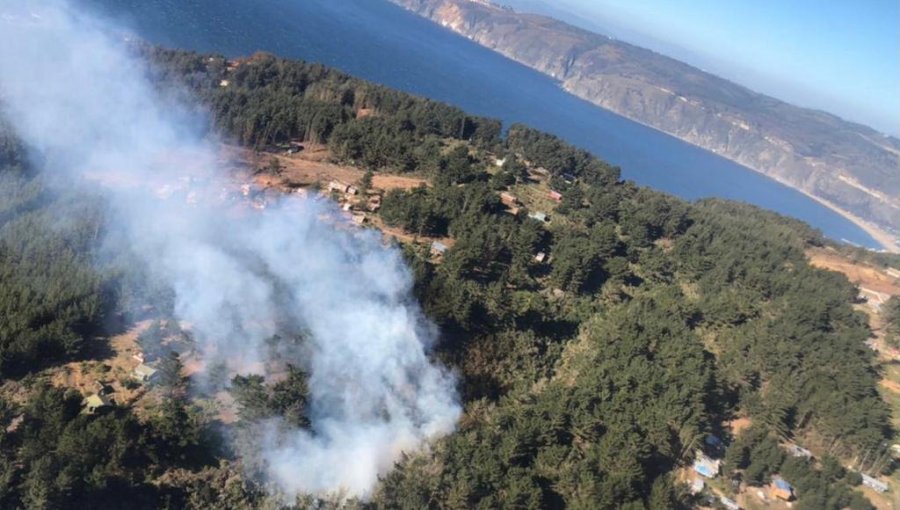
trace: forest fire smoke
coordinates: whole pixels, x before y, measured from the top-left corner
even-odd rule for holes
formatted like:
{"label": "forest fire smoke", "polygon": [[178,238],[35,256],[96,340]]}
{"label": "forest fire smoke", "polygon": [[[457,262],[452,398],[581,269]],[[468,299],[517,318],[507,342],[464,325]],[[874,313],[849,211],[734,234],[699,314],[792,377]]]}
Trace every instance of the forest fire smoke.
{"label": "forest fire smoke", "polygon": [[[109,187],[111,218],[156,279],[174,291],[176,319],[191,323],[200,353],[213,353],[221,359],[204,359],[208,365],[222,361],[233,368],[266,366],[267,340],[287,329],[302,337],[296,348],[280,350],[279,357],[309,372],[309,430],[276,423],[258,438],[268,477],[287,494],[340,492],[364,498],[399,455],[453,429],[460,412],[452,376],[429,360],[427,353],[435,338],[434,328],[426,321],[411,295],[411,277],[397,249],[384,248],[377,232],[340,228],[316,218],[336,213],[328,202],[286,198],[262,211],[229,217],[221,205],[161,199],[147,189]],[[48,172],[66,172],[78,180],[92,173],[128,171],[131,181],[177,181],[180,169],[159,155],[175,152],[191,154],[192,164],[216,173],[215,144],[203,140],[186,120],[161,100],[144,73],[146,64],[130,55],[104,22],[87,17],[62,1],[0,1],[0,87],[4,109],[24,140],[43,155]],[[227,182],[223,175],[203,184],[220,190]]]}

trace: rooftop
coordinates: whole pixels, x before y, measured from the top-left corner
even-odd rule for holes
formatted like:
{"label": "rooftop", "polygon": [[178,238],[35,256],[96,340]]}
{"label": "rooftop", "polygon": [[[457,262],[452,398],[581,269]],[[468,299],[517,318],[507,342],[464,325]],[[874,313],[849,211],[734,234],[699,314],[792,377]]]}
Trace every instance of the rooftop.
{"label": "rooftop", "polygon": [[134,373],[140,376],[145,377],[151,377],[156,374],[157,370],[149,366],[144,364],[140,364],[134,369]]}
{"label": "rooftop", "polygon": [[788,482],[781,478],[776,478],[772,481],[777,488],[788,491],[792,491],[793,487]]}

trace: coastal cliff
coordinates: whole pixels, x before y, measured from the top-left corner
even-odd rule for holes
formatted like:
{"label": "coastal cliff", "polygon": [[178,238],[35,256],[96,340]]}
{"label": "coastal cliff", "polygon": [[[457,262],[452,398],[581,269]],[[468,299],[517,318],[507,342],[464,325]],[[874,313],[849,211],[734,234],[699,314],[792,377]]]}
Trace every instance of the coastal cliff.
{"label": "coastal cliff", "polygon": [[390,0],[399,5],[444,26],[488,48],[558,80],[566,91],[632,120],[640,122],[739,163],[808,194],[857,221],[889,232],[896,238],[900,232],[900,140],[821,111],[797,107],[746,88],[660,54],[578,28],[544,16],[521,13],[486,2],[471,0]]}

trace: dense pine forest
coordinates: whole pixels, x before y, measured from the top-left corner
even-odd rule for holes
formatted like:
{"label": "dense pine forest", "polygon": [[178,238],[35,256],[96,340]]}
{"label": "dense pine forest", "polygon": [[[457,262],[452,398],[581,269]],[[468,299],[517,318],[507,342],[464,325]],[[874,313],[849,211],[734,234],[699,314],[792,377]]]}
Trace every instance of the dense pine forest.
{"label": "dense pine forest", "polygon": [[[498,121],[466,115],[459,109],[358,80],[322,66],[258,55],[235,63],[221,57],[139,47],[160,93],[177,102],[193,96],[211,135],[260,151],[289,142],[326,144],[334,160],[379,173],[410,173],[426,178],[431,186],[387,192],[380,215],[385,224],[424,238],[453,238],[453,245],[439,258],[415,242],[402,247],[415,276],[416,298],[443,333],[433,355],[456,370],[466,411],[457,430],[423,452],[407,454],[383,480],[370,500],[343,503],[364,508],[687,508],[702,502],[679,476],[701,452],[723,458],[723,479],[764,487],[777,474],[794,483],[799,509],[874,508],[854,487],[860,476],[842,466],[893,439],[887,404],[879,397],[866,317],[852,308],[858,290],[842,275],[810,267],[803,250],[830,242],[805,224],[742,204],[714,199],[691,203],[621,180],[618,169],[556,138],[521,125],[503,127]],[[82,394],[53,386],[43,373],[57,364],[99,356],[108,333],[146,300],[165,301],[171,294],[123,271],[128,262],[97,254],[105,227],[102,200],[47,185],[42,160],[17,141],[13,126],[0,125],[0,383],[17,391],[0,396],[0,508],[279,508],[279,499],[220,438],[250,433],[265,416],[280,415],[301,427],[304,423],[305,374],[296,370],[284,381],[270,386],[262,378],[237,376],[229,384],[239,411],[236,423],[226,428],[202,412],[176,357],[167,358],[167,376],[159,383],[160,405],[140,414],[122,406],[97,416],[82,413]],[[540,211],[504,204],[500,192],[523,196],[536,189],[535,174],[562,196]],[[144,345],[159,344],[169,308],[159,305],[154,329],[142,338]],[[783,446],[794,441],[815,449],[815,459],[790,457]],[[890,336],[900,337],[900,304],[888,304]],[[325,508],[340,505],[310,496],[296,506]],[[739,420],[751,424],[736,434],[730,424]]]}

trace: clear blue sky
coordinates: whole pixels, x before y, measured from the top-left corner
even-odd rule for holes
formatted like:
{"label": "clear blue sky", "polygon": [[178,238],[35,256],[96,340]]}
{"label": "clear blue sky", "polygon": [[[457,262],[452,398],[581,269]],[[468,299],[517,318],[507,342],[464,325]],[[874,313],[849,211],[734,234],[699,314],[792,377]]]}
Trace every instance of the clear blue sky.
{"label": "clear blue sky", "polygon": [[757,90],[793,103],[825,110],[894,135],[900,135],[900,0],[525,0],[522,4],[542,2],[549,9],[564,9],[604,28],[627,30],[632,42],[670,55]]}

